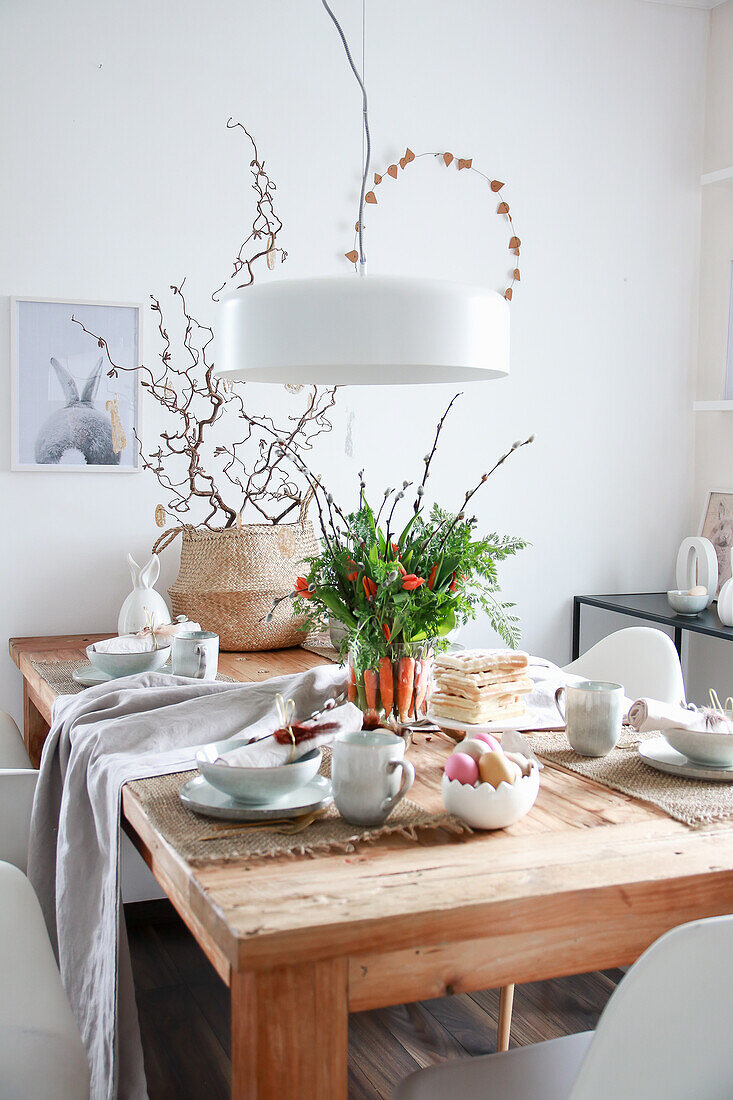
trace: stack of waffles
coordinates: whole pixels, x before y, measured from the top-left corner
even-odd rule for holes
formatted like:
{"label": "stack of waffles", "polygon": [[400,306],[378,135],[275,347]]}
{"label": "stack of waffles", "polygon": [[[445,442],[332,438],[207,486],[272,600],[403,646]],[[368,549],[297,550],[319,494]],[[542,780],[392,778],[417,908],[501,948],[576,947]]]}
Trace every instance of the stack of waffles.
{"label": "stack of waffles", "polygon": [[528,675],[529,658],[526,653],[511,650],[474,649],[441,654],[436,658],[434,672],[435,687],[430,706],[432,715],[471,725],[518,718],[525,713],[523,696],[531,692],[534,685]]}

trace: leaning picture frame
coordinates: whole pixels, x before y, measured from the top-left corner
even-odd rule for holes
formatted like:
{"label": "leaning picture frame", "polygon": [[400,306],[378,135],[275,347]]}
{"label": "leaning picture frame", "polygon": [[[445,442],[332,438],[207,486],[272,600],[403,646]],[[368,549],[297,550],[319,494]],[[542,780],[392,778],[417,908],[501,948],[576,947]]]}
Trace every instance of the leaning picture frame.
{"label": "leaning picture frame", "polygon": [[714,546],[718,563],[718,585],[716,593],[716,600],[722,586],[731,576],[731,553],[733,549],[733,489],[722,489],[714,488],[708,490],[700,524],[700,535],[708,539]]}
{"label": "leaning picture frame", "polygon": [[[138,367],[142,360],[142,303],[131,303],[14,296],[10,298],[11,322],[11,471],[135,473],[141,469],[138,442],[141,418],[141,391]],[[101,348],[90,332],[105,339],[113,363],[125,369],[110,377],[111,366],[105,348]]]}

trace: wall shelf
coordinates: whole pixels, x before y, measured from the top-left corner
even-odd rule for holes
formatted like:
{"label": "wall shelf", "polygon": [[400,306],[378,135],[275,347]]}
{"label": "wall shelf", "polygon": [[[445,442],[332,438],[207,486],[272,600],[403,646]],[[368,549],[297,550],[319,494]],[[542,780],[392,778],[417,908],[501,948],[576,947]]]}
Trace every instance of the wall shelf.
{"label": "wall shelf", "polygon": [[716,401],[696,401],[693,405],[693,411],[698,412],[716,412],[733,411],[733,400],[720,400]]}
{"label": "wall shelf", "polygon": [[725,184],[733,186],[733,167],[726,168],[704,174],[701,177],[701,185],[704,186],[718,184]]}

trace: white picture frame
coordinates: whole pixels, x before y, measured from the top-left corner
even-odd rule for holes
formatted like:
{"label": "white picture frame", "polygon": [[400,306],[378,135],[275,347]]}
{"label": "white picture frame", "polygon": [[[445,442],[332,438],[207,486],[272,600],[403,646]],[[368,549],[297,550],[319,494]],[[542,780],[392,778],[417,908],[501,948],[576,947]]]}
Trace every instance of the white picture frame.
{"label": "white picture frame", "polygon": [[14,296],[10,297],[11,366],[11,470],[16,472],[137,473],[141,468],[137,441],[141,428],[141,390],[139,372],[130,369],[120,370],[114,379],[107,375],[111,367],[106,350],[71,319],[73,314],[87,329],[108,341],[110,357],[120,367],[133,368],[142,362],[142,303]]}
{"label": "white picture frame", "polygon": [[714,546],[718,563],[718,586],[715,596],[716,600],[721,587],[731,577],[731,553],[733,549],[733,489],[712,488],[708,490],[700,522],[700,535],[708,539]]}

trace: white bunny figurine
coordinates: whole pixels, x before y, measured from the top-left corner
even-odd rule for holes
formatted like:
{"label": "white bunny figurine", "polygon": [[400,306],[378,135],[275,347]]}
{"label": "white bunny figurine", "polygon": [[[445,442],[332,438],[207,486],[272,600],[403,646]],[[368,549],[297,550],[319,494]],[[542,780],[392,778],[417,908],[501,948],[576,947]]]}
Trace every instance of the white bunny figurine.
{"label": "white bunny figurine", "polygon": [[80,398],[76,383],[70,372],[53,356],[50,361],[57,375],[66,399],[65,407],[54,412],[39,429],[35,446],[35,459],[38,464],[58,464],[65,452],[72,450],[82,453],[88,465],[120,465],[120,454],[114,451],[111,419],[93,405],[100,382],[103,360],[102,356],[86,381]]}
{"label": "white bunny figurine", "polygon": [[147,626],[153,628],[170,623],[170,614],[165,600],[153,587],[158,578],[160,570],[160,559],[155,553],[144,567],[140,567],[128,552],[127,558],[133,582],[133,590],[126,598],[121,608],[118,619],[118,635],[136,633]]}

